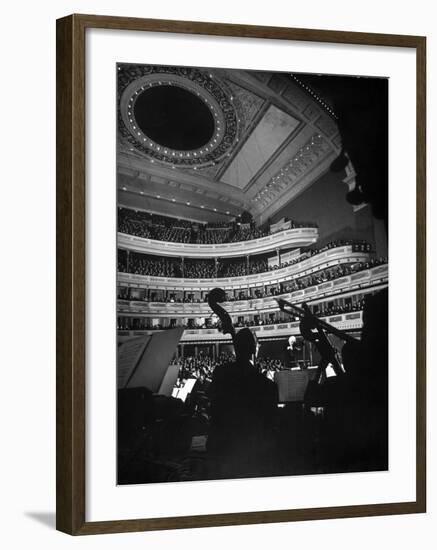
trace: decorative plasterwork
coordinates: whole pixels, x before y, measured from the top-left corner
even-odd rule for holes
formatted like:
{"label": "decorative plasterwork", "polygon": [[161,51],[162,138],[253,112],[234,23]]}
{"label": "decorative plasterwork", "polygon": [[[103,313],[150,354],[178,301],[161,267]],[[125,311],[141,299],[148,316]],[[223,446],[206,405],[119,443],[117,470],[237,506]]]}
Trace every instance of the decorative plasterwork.
{"label": "decorative plasterwork", "polygon": [[[158,190],[139,186],[137,191],[141,200],[147,194],[167,196],[177,204],[190,202],[190,207],[198,208],[201,216],[209,210],[212,220],[216,212],[232,212],[234,206],[240,211],[244,209],[251,211],[258,224],[264,221],[300,193],[329,168],[329,164],[341,150],[341,141],[335,118],[329,111],[330,106],[313,92],[297,82],[293,75],[221,69],[189,69],[181,67],[149,66],[121,64],[119,74],[119,117],[123,124],[119,124],[118,167],[146,175],[160,175],[165,181]],[[157,149],[153,151],[153,157],[143,150],[144,136],[141,142],[134,128],[129,129],[123,121],[121,113],[132,97],[127,92],[127,87],[132,86],[133,93],[138,90],[136,81],[155,75],[159,82],[166,83],[174,77],[181,77],[180,84],[199,86],[198,94],[210,94],[209,90],[198,82],[195,75],[204,83],[215,82],[232,105],[236,118],[236,136],[232,144],[220,158],[204,163],[205,158],[191,156],[192,165],[185,162],[189,157],[171,156],[170,162],[159,158]],[[225,184],[221,179],[257,126],[271,104],[302,122],[287,142],[273,153],[244,189],[240,189],[232,180]],[[322,136],[324,153],[312,158],[313,150],[306,154],[305,148],[313,136]],[[217,200],[204,193],[206,189],[215,190],[220,195]],[[298,155],[294,171],[284,169]],[[189,197],[185,188],[186,184],[192,185],[195,195]],[[172,187],[168,182],[178,182],[181,187]],[[159,205],[149,204],[148,208],[159,209]],[[182,75],[179,71],[189,71]],[[189,217],[197,217],[192,212]],[[212,104],[210,96],[205,95]]]}
{"label": "decorative plasterwork", "polygon": [[285,163],[282,167],[271,179],[252,199],[258,206],[263,207],[270,203],[273,198],[284,191],[288,187],[294,184],[298,180],[307,172],[322,158],[331,150],[331,146],[321,134],[314,134],[296,153],[290,160]]}
{"label": "decorative plasterwork", "polygon": [[[233,102],[233,97],[219,80],[210,73],[194,68],[147,65],[136,65],[122,64],[117,67],[118,71],[118,100],[119,104],[118,119],[120,136],[125,140],[136,150],[147,156],[151,162],[159,162],[179,168],[191,168],[196,169],[207,166],[213,166],[222,159],[239,139],[239,116]],[[178,86],[198,96],[206,105],[214,118],[215,128],[213,135],[209,142],[199,149],[188,151],[175,150],[156,143],[140,129],[134,115],[135,102],[139,95],[150,86]]]}
{"label": "decorative plasterwork", "polygon": [[221,181],[240,188],[244,189],[254,181],[258,173],[264,171],[266,167],[285,143],[289,142],[296,129],[299,125],[300,121],[274,105],[270,105],[256,125],[248,138],[235,156],[233,160],[221,177]]}

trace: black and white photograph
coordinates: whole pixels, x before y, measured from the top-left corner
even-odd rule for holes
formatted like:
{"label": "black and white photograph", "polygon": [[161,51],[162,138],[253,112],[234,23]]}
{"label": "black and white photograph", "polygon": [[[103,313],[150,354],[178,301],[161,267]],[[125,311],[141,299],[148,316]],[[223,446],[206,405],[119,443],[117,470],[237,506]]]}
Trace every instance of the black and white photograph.
{"label": "black and white photograph", "polygon": [[117,303],[117,479],[119,485],[362,472],[388,471],[388,347],[389,343],[388,284],[388,78],[257,71],[240,69],[119,63],[115,66],[117,93],[117,242],[117,295],[107,297]]}

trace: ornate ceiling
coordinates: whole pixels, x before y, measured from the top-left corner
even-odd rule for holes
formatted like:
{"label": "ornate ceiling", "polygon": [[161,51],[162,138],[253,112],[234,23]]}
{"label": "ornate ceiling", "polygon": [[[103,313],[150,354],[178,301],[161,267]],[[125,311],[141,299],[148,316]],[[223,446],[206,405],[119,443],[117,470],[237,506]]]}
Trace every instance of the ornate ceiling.
{"label": "ornate ceiling", "polygon": [[248,209],[260,224],[305,189],[326,171],[341,147],[338,129],[329,107],[296,78],[288,74],[234,70],[122,64],[117,66],[118,86],[118,183],[120,204],[199,221],[227,220]]}

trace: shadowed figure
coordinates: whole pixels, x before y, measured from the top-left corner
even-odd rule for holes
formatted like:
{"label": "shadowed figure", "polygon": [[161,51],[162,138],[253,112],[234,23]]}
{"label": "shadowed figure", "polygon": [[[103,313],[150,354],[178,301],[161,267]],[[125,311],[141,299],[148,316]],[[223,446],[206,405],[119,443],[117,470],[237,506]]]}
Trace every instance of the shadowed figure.
{"label": "shadowed figure", "polygon": [[[327,420],[326,441],[328,468],[336,471],[357,470],[382,470],[388,467],[388,289],[383,289],[366,298],[363,313],[363,323],[361,341],[354,344],[346,343],[342,350],[342,357],[347,376],[343,378],[332,397]],[[331,166],[332,172],[342,172],[350,162],[355,170],[355,186],[346,196],[347,201],[353,205],[370,204],[374,218],[383,220],[387,233],[389,212],[388,195],[388,101],[389,81],[385,78],[378,78],[306,75],[300,79],[319,93],[335,110],[342,143],[342,150]]]}
{"label": "shadowed figure", "polygon": [[257,371],[255,362],[259,346],[255,335],[247,327],[237,332],[234,338],[236,361],[216,368],[213,377],[209,393],[211,402],[211,423],[208,441],[208,451],[216,460],[216,477],[246,477],[271,474],[274,470],[275,450],[275,432],[278,396],[276,384]]}

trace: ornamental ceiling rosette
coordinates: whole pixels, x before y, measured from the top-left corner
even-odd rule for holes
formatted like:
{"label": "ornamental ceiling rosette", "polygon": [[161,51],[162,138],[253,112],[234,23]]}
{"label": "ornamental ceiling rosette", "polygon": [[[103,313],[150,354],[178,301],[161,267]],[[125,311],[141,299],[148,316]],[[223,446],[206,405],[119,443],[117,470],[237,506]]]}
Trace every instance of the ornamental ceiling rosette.
{"label": "ornamental ceiling rosette", "polygon": [[232,148],[239,139],[240,123],[241,119],[231,92],[219,79],[208,72],[196,68],[121,64],[117,66],[118,80],[118,119],[119,131],[123,140],[127,141],[130,147],[148,157],[151,162],[159,162],[175,168],[197,169],[214,166],[230,154]]}

